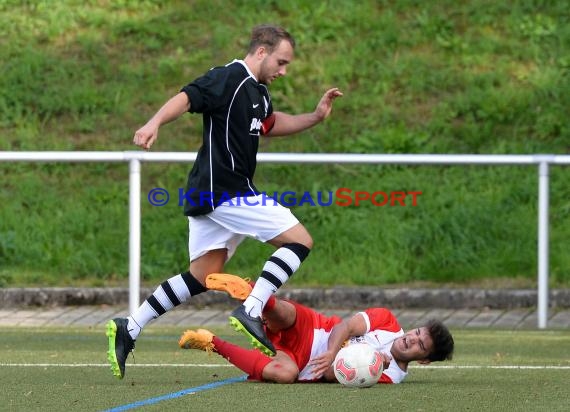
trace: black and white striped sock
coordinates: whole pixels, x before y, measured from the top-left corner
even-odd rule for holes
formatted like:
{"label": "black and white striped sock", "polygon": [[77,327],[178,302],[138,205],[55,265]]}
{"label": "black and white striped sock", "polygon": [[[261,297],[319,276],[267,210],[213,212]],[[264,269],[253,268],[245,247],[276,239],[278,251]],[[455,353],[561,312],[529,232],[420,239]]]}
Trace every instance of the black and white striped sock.
{"label": "black and white striped sock", "polygon": [[156,289],[141,305],[135,312],[128,317],[128,323],[127,327],[132,338],[136,339],[147,323],[186,301],[191,297],[206,291],[206,288],[189,272],[185,272],[174,276],[165,281],[160,285]]}
{"label": "black and white striped sock", "polygon": [[265,264],[263,270],[252,291],[248,297],[244,302],[246,312],[255,317],[260,315],[270,296],[276,292],[292,275],[306,258],[310,252],[309,248],[299,243],[290,243],[284,245],[275,251]]}

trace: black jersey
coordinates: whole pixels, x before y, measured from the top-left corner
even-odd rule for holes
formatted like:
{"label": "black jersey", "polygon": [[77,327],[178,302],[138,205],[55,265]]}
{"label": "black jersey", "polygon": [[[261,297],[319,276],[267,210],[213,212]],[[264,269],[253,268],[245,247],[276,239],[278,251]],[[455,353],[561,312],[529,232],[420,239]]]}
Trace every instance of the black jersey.
{"label": "black jersey", "polygon": [[186,188],[184,214],[188,216],[196,216],[209,213],[221,203],[239,195],[260,194],[252,182],[256,167],[260,132],[264,120],[272,115],[273,110],[269,93],[267,87],[256,80],[243,61],[235,60],[226,66],[213,68],[204,75],[193,81],[182,89],[190,98],[190,112],[203,113],[203,143],[193,167],[189,174]]}

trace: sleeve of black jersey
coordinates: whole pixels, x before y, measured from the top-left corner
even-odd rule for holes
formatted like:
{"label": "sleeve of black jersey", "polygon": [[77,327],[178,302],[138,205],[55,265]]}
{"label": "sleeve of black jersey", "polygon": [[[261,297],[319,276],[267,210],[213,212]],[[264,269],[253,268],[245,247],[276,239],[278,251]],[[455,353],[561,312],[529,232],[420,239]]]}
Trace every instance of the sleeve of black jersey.
{"label": "sleeve of black jersey", "polygon": [[263,120],[261,125],[261,129],[260,131],[262,135],[266,135],[273,129],[275,122],[275,116],[269,94],[268,93],[266,98],[268,102],[269,102],[267,111],[267,115]]}
{"label": "sleeve of black jersey", "polygon": [[265,118],[262,122],[260,131],[262,135],[266,135],[273,129],[275,122],[275,115],[276,114],[272,113],[270,115]]}
{"label": "sleeve of black jersey", "polygon": [[189,112],[194,113],[201,113],[212,110],[220,106],[224,103],[224,96],[229,73],[224,67],[218,67],[212,69],[205,74],[182,88],[180,91],[186,93],[190,101],[190,108]]}

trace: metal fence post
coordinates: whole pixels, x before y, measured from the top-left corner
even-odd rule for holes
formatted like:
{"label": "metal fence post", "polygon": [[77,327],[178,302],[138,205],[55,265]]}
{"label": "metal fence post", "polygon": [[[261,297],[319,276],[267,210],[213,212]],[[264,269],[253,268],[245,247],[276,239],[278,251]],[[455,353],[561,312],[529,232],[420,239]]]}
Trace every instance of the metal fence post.
{"label": "metal fence post", "polygon": [[548,317],[548,300],[549,290],[548,279],[549,275],[548,271],[549,261],[549,171],[549,163],[542,160],[539,164],[539,182],[538,215],[538,291],[537,295],[538,323],[538,328],[543,329],[547,327]]}
{"label": "metal fence post", "polygon": [[141,248],[141,206],[140,202],[141,194],[141,163],[139,159],[130,158],[129,163],[129,310],[131,314],[139,307],[140,285],[140,270]]}

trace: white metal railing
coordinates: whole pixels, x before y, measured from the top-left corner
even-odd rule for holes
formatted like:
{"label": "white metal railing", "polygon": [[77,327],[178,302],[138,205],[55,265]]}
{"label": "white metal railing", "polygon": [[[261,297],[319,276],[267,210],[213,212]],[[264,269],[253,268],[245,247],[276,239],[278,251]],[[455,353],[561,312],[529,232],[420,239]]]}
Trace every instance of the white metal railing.
{"label": "white metal railing", "polygon": [[[316,154],[294,153],[258,153],[257,160],[262,163],[299,163],[390,164],[443,165],[533,165],[538,166],[539,185],[538,196],[538,279],[537,308],[538,312],[537,327],[542,329],[547,327],[548,315],[549,241],[549,165],[570,165],[570,155],[535,154],[531,155],[481,155],[395,154]],[[141,162],[193,162],[196,158],[196,152],[153,152],[135,151],[113,152],[73,152],[69,151],[23,152],[0,151],[0,162],[129,162],[129,308],[132,313],[139,305],[140,281],[141,227]]]}

